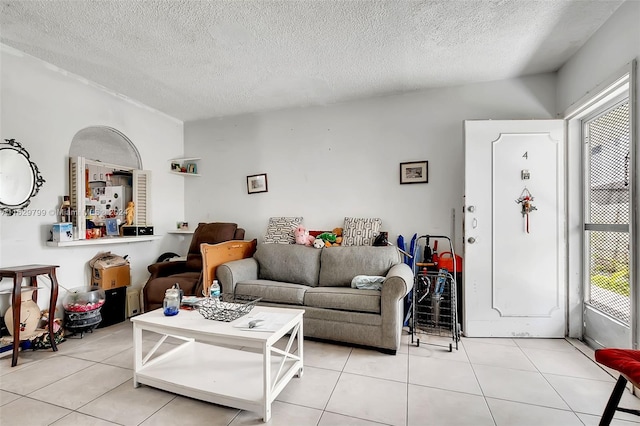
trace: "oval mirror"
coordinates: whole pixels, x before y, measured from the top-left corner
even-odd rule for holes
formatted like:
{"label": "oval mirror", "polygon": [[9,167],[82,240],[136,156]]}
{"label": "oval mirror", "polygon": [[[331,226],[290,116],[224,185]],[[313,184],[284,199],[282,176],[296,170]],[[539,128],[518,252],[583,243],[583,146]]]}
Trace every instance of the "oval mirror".
{"label": "oval mirror", "polygon": [[45,181],[40,174],[37,165],[30,160],[29,154],[20,143],[12,139],[5,139],[5,143],[0,143],[0,210],[9,215],[13,215],[18,211],[25,208],[29,205],[31,198],[36,195]]}

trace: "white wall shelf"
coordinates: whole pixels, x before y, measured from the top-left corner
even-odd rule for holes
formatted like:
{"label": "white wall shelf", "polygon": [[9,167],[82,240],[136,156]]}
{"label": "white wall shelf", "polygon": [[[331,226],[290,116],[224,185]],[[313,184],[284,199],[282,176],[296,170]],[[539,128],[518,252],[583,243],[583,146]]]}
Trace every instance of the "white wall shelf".
{"label": "white wall shelf", "polygon": [[[180,164],[181,167],[186,167],[188,163],[194,163],[200,160],[202,158],[194,157],[181,157],[179,158],[175,158],[168,160],[173,164],[175,163]],[[197,173],[181,172],[171,169],[169,173],[185,176],[199,177],[201,175]],[[194,168],[197,169],[197,166]]]}
{"label": "white wall shelf", "polygon": [[170,171],[170,173],[183,176],[200,177],[201,175],[197,173],[190,173],[182,172]]}
{"label": "white wall shelf", "polygon": [[193,161],[197,161],[201,159],[202,158],[196,157],[182,157],[180,158],[176,158],[170,159],[170,161],[175,162],[180,162]]}
{"label": "white wall shelf", "polygon": [[195,232],[192,230],[172,230],[167,232],[167,233],[172,234],[192,234]]}
{"label": "white wall shelf", "polygon": [[52,247],[64,247],[79,246],[100,245],[113,244],[130,243],[152,241],[161,238],[161,235],[150,235],[146,236],[133,236],[111,237],[104,237],[96,239],[91,239],[67,241],[60,242],[54,241],[47,241],[45,246]]}

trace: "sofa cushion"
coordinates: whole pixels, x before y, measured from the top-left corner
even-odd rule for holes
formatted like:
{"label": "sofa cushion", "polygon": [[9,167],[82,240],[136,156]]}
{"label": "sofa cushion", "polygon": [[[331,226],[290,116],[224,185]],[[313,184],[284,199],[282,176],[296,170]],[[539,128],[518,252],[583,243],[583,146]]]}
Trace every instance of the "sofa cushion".
{"label": "sofa cushion", "polygon": [[302,223],[302,217],[271,217],[269,221],[264,239],[265,244],[266,243],[295,244],[294,230]]}
{"label": "sofa cushion", "polygon": [[330,287],[350,287],[352,279],[358,275],[385,276],[392,266],[401,262],[400,256],[396,247],[390,246],[379,247],[369,246],[362,246],[342,247],[338,246],[324,249],[317,251],[321,251],[319,282],[319,286]]}
{"label": "sofa cushion", "polygon": [[308,289],[304,296],[304,305],[312,307],[360,312],[380,313],[380,302],[381,292],[376,290],[366,290],[338,287],[317,287]]}
{"label": "sofa cushion", "polygon": [[343,237],[342,246],[371,246],[375,238],[379,233],[382,225],[381,219],[377,218],[359,218],[345,217],[343,228]]}
{"label": "sofa cushion", "polygon": [[305,291],[311,287],[303,285],[274,281],[264,280],[250,280],[237,283],[235,290],[235,294],[246,295],[262,298],[261,302],[271,302],[298,305],[303,305]]}
{"label": "sofa cushion", "polygon": [[262,279],[314,286],[318,286],[318,278],[320,267],[320,257],[322,250],[295,244],[290,245],[278,244],[259,244],[253,258],[259,263],[259,273],[258,278]]}

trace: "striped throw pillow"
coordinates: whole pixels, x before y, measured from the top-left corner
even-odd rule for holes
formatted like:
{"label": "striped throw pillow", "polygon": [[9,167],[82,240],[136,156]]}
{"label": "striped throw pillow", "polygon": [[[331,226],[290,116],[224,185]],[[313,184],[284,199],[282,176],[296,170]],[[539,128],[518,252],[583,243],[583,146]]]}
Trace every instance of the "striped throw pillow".
{"label": "striped throw pillow", "polygon": [[345,217],[343,229],[343,246],[371,246],[375,238],[379,233],[381,228],[382,222],[380,218],[359,218]]}
{"label": "striped throw pillow", "polygon": [[264,238],[265,243],[295,244],[294,230],[302,223],[303,217],[271,217],[268,224],[266,234]]}

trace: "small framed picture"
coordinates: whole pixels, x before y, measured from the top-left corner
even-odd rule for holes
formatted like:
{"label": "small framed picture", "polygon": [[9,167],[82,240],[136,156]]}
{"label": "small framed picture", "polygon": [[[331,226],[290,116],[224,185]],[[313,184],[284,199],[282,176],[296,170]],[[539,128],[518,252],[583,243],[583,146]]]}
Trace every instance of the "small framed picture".
{"label": "small framed picture", "polygon": [[197,172],[197,167],[195,163],[189,163],[187,166],[187,173],[196,174]]}
{"label": "small framed picture", "polygon": [[259,193],[264,192],[268,192],[267,178],[267,174],[258,174],[256,175],[247,176],[247,186],[248,194]]}
{"label": "small framed picture", "polygon": [[118,227],[117,220],[116,218],[107,218],[106,220],[105,218],[106,232],[107,236],[117,236],[119,235],[119,231]]}
{"label": "small framed picture", "polygon": [[172,162],[171,165],[171,170],[174,171],[180,172],[181,168],[180,164],[175,162]]}
{"label": "small framed picture", "polygon": [[428,183],[428,161],[417,161],[415,162],[408,162],[400,163],[400,184],[424,183]]}

